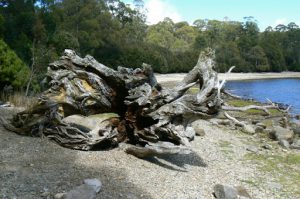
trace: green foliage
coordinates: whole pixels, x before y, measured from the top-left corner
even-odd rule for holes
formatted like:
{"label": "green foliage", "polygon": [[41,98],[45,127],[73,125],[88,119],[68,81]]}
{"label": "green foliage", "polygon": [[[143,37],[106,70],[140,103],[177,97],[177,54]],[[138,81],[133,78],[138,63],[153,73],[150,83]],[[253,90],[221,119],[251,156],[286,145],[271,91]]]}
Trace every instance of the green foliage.
{"label": "green foliage", "polygon": [[61,54],[64,50],[65,49],[70,49],[79,50],[79,43],[76,37],[72,35],[73,34],[66,31],[58,31],[53,37],[53,41],[52,39],[53,44],[56,48],[56,52],[57,50],[58,54]]}
{"label": "green foliage", "polygon": [[259,31],[257,24],[253,17],[245,17],[244,22],[196,19],[192,26],[185,22],[174,23],[170,18],[166,18],[162,21],[153,25],[147,25],[145,16],[143,0],[134,0],[134,9],[120,0],[86,0],[82,1],[76,0],[36,0],[32,1],[24,0],[6,0],[0,3],[0,36],[16,53],[27,65],[31,66],[33,77],[31,90],[38,90],[41,81],[45,75],[47,64],[55,59],[67,48],[75,49],[82,56],[90,54],[103,63],[114,68],[120,65],[132,67],[140,67],[142,63],[147,63],[153,66],[155,72],[165,73],[178,72],[187,72],[195,65],[200,51],[209,46],[216,50],[217,72],[226,72],[232,65],[236,66],[235,72],[261,72],[274,71],[278,72],[286,70],[300,71],[300,30],[297,24],[292,22],[287,25],[279,25],[273,28],[269,27],[263,32]]}
{"label": "green foliage", "polygon": [[0,13],[0,38],[3,38],[4,30],[4,18]]}
{"label": "green foliage", "polygon": [[19,89],[23,88],[28,79],[29,75],[29,70],[28,68],[22,61],[7,45],[3,40],[0,40],[0,83],[1,87],[7,85],[12,85],[15,89]]}

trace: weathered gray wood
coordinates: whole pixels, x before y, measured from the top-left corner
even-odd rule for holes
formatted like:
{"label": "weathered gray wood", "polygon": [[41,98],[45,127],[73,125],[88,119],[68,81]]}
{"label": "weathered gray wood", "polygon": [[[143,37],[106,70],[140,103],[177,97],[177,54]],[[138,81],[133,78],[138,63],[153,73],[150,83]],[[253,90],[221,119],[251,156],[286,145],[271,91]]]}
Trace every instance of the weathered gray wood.
{"label": "weathered gray wood", "polygon": [[[210,118],[217,114],[222,108],[222,100],[220,96],[220,91],[224,83],[220,84],[215,70],[214,51],[207,49],[201,53],[197,64],[174,89],[167,89],[158,84],[150,66],[144,63],[141,69],[131,69],[123,67],[114,70],[99,63],[92,57],[88,55],[82,59],[73,50],[65,50],[64,55],[58,60],[48,65],[47,80],[50,88],[41,94],[37,104],[31,108],[15,115],[7,128],[15,132],[35,136],[45,136],[63,146],[74,149],[87,150],[115,147],[122,141],[132,145],[126,151],[131,154],[142,157],[164,154],[185,153],[190,151],[190,142],[194,137],[196,132],[187,124],[196,118]],[[187,94],[187,90],[199,83],[199,92],[195,94]],[[95,117],[106,113],[116,113],[103,120]]]}

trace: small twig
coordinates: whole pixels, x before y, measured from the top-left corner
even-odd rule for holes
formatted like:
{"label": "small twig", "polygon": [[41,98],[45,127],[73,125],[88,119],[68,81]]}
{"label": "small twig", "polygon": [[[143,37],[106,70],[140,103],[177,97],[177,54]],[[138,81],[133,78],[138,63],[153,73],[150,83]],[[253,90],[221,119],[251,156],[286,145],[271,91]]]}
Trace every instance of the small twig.
{"label": "small twig", "polygon": [[245,123],[242,122],[231,116],[226,112],[224,112],[224,114],[227,118],[231,120],[236,124],[243,127],[245,126]]}

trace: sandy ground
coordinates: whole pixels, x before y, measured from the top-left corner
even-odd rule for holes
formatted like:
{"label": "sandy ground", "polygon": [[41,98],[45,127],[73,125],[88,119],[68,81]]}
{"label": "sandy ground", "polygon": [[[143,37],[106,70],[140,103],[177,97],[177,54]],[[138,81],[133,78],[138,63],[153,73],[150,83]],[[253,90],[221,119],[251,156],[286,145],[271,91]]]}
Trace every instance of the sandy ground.
{"label": "sandy ground", "polygon": [[[206,131],[205,137],[197,137],[192,143],[193,153],[189,155],[176,155],[168,157],[156,157],[144,160],[127,154],[120,148],[107,151],[77,151],[64,148],[46,139],[22,136],[6,131],[0,124],[0,198],[7,199],[36,199],[41,198],[52,199],[54,194],[69,190],[80,184],[83,179],[90,178],[98,178],[103,182],[103,188],[96,198],[127,199],[147,198],[158,199],[207,199],[214,198],[212,194],[214,185],[218,183],[229,185],[243,185],[253,197],[257,199],[288,198],[295,199],[295,195],[289,193],[283,197],[279,194],[285,193],[285,190],[274,190],[274,185],[269,187],[268,183],[276,182],[273,177],[259,171],[256,164],[245,160],[245,155],[251,153],[247,147],[257,141],[255,137],[241,133],[235,130],[223,129],[205,121],[201,125]],[[1,108],[0,114],[8,119],[17,110]],[[265,183],[259,186],[246,183],[259,178],[263,178]],[[261,150],[260,153],[283,153],[279,146],[277,150]]]}
{"label": "sandy ground", "polygon": [[[227,75],[226,75],[223,73],[219,73],[218,75],[220,80],[222,80],[225,78],[230,81],[239,80],[245,80],[264,79],[268,79],[287,78],[300,78],[300,72],[284,72],[280,73],[231,73]],[[186,74],[184,73],[175,73],[173,74],[156,74],[156,79],[157,77],[158,82],[162,83],[169,82],[176,82],[181,81]]]}

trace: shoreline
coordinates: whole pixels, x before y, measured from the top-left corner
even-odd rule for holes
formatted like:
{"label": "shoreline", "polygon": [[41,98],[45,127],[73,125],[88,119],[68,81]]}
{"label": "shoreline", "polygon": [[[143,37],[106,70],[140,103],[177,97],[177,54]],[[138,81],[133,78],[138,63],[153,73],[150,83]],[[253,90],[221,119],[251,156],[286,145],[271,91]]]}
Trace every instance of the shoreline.
{"label": "shoreline", "polygon": [[[226,75],[225,73],[218,73],[219,80],[223,80],[225,77],[227,81],[234,81],[253,80],[272,79],[294,78],[300,78],[300,72],[285,72],[277,73],[273,72],[270,72],[266,73],[231,73]],[[159,83],[174,82],[178,82],[182,80],[187,73],[172,73],[168,74],[155,74],[156,78]]]}

